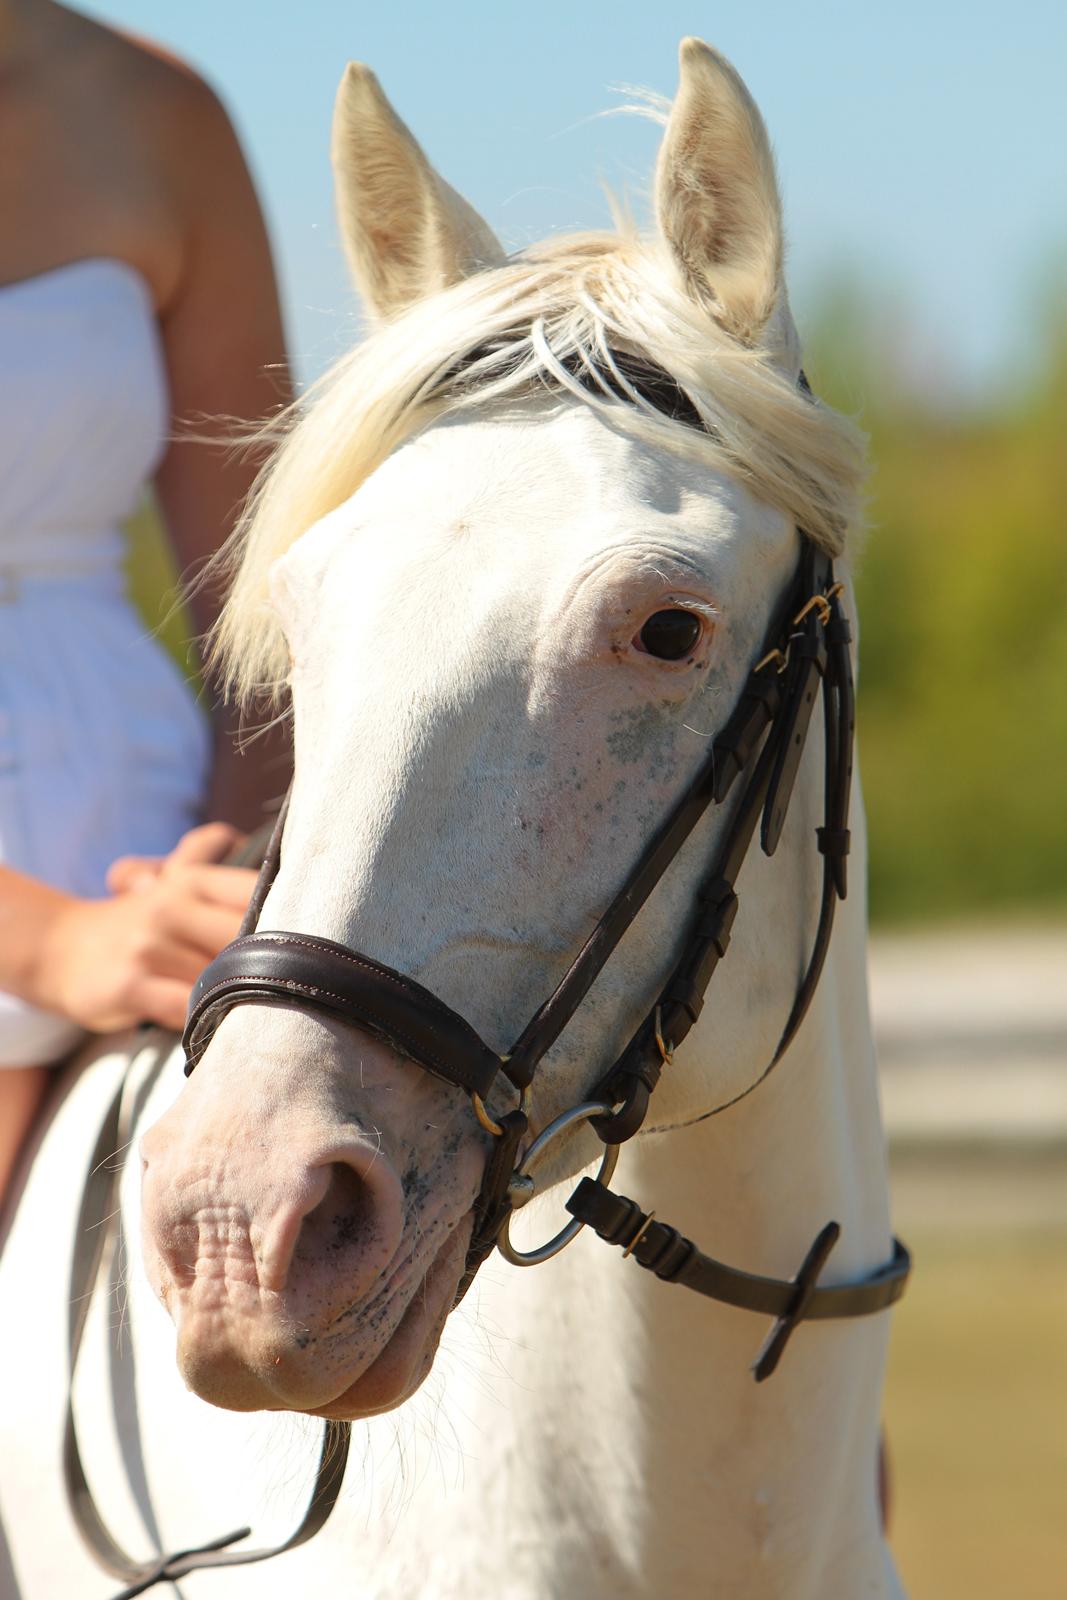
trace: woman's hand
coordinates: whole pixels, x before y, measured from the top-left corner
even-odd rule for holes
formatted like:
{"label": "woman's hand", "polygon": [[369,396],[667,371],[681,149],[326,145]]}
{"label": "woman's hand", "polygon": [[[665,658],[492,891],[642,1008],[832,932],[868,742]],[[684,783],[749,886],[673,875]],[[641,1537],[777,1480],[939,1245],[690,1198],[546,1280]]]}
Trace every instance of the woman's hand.
{"label": "woman's hand", "polygon": [[256,878],[255,871],[216,864],[241,838],[226,824],[211,824],[188,832],[169,856],[162,858],[125,857],[112,866],[108,881],[113,897],[98,901],[69,900],[53,921],[47,938],[47,959],[41,963],[41,1003],[94,1031],[107,1032],[149,1020],[178,1031],[183,1027],[191,986],[202,969],[236,935]]}
{"label": "woman's hand", "polygon": [[151,887],[163,876],[175,876],[181,867],[196,864],[220,864],[244,843],[248,837],[226,822],[212,822],[189,830],[167,856],[123,856],[114,861],[108,871],[106,881],[109,892],[114,895]]}

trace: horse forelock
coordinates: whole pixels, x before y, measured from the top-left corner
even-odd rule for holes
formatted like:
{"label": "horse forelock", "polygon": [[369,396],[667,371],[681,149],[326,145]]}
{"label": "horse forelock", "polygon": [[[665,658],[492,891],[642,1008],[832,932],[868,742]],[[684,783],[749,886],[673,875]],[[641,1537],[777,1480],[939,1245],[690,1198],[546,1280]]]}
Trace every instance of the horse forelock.
{"label": "horse forelock", "polygon": [[621,428],[738,477],[756,497],[784,512],[820,545],[838,555],[858,522],[865,467],[864,440],[854,424],[797,387],[799,365],[788,315],[772,319],[761,345],[744,344],[725,331],[688,295],[662,245],[630,233],[567,236],[541,244],[416,304],[343,357],[282,422],[280,443],[261,476],[226,554],[234,577],[213,653],[230,688],[241,699],[282,697],[287,658],[281,631],[266,603],[269,568],[306,530],[350,498],[393,451],[431,422],[477,408],[513,408],[551,391],[578,400]]}

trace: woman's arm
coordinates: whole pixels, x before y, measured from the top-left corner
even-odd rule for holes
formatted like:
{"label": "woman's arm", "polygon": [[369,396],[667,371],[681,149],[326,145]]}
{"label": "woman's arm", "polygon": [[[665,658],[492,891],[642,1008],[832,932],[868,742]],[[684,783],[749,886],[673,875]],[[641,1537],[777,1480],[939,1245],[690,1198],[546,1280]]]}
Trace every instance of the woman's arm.
{"label": "woman's arm", "polygon": [[58,1013],[92,1031],[112,1031],[146,1019],[179,1031],[183,1026],[190,988],[204,966],[236,935],[256,877],[253,871],[215,865],[234,843],[233,830],[216,824],[191,831],[162,863],[142,865],[137,887],[103,900],[81,900],[0,865],[0,987],[42,1009]]}
{"label": "woman's arm", "polygon": [[[233,429],[261,420],[290,401],[290,389],[276,286],[267,235],[257,199],[235,135],[221,104],[203,83],[190,75],[170,112],[165,150],[176,210],[182,222],[185,247],[175,289],[160,314],[176,433],[157,475],[157,491],[179,564],[187,575],[198,572],[226,538],[263,457],[232,450]],[[252,739],[243,755],[236,749],[237,717],[228,707],[214,707],[215,765],[204,814],[250,829],[264,820],[264,804],[286,790],[291,757],[286,729]],[[191,606],[197,631],[205,634],[215,620],[221,597],[217,583],[206,583],[193,591]],[[183,431],[222,440],[219,446],[182,436]]]}

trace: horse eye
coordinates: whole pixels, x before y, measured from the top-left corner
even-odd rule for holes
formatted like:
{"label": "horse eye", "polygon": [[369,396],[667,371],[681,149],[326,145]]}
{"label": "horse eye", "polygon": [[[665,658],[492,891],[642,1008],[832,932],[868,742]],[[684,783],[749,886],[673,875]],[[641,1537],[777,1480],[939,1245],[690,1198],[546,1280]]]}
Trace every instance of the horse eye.
{"label": "horse eye", "polygon": [[702,626],[700,617],[686,610],[672,608],[658,611],[650,616],[641,629],[638,636],[639,645],[645,652],[659,659],[674,661],[680,659],[693,649],[700,635]]}

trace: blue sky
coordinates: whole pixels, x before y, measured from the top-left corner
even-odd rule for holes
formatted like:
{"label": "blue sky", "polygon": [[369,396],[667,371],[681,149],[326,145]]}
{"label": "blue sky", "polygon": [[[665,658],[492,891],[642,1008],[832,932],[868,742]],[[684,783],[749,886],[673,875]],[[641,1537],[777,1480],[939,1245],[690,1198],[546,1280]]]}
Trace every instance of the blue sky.
{"label": "blue sky", "polygon": [[714,6],[672,0],[476,0],[472,3],[328,0],[82,0],[81,9],[170,45],[205,73],[228,101],[256,175],[275,240],[294,355],[304,376],[315,374],[352,333],[354,312],[334,229],[327,151],[330,108],[345,60],[367,61],[440,170],[480,209],[510,248],[556,230],[605,222],[604,181],[644,204],[659,133],[650,123],[595,115],[619,102],[611,87],[634,83],[673,94],[678,39],[696,32],[732,57],[761,105],[777,150],[786,204],[792,291],[801,320],[829,276],[859,274],[870,282],[879,316],[890,326],[908,320],[903,361],[941,387],[973,394],[1011,373],[1024,352],[1036,285],[1051,259],[1067,260],[1067,6],[1060,0],[1019,0],[1013,6],[979,0],[894,0],[894,4],[722,0]]}

